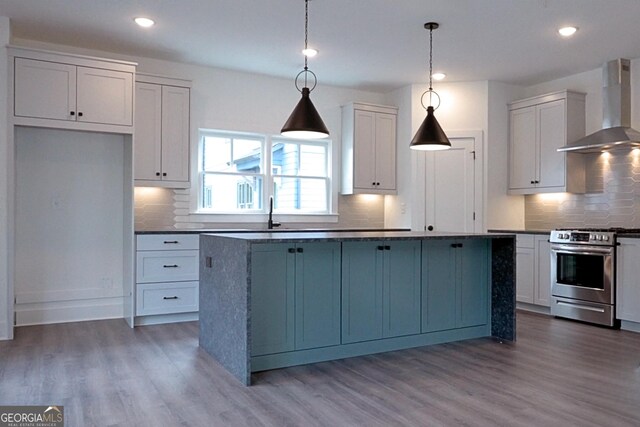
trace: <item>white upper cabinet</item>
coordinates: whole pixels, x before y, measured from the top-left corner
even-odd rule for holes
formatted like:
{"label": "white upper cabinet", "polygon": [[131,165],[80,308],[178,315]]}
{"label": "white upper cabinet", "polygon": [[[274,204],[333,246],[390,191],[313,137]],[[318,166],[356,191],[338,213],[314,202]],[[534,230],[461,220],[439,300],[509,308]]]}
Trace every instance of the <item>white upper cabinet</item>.
{"label": "white upper cabinet", "polygon": [[358,103],[351,103],[343,107],[342,158],[342,194],[356,194],[360,193],[381,194],[396,194],[396,128],[397,108]]}
{"label": "white upper cabinet", "polygon": [[127,133],[131,133],[133,124],[133,85],[135,70],[135,64],[93,58],[19,49],[12,49],[14,62],[13,79],[13,91],[14,107],[13,122],[19,125]]}
{"label": "white upper cabinet", "polygon": [[530,194],[550,192],[568,192],[581,193],[585,191],[584,160],[582,154],[558,152],[557,149],[583,136],[585,131],[585,94],[568,91],[562,91],[514,102],[509,105],[510,115],[510,143],[509,194]]}
{"label": "white upper cabinet", "polygon": [[134,149],[134,174],[137,185],[159,186],[173,188],[185,188],[189,186],[190,88],[190,81],[138,74],[136,84],[135,132]]}

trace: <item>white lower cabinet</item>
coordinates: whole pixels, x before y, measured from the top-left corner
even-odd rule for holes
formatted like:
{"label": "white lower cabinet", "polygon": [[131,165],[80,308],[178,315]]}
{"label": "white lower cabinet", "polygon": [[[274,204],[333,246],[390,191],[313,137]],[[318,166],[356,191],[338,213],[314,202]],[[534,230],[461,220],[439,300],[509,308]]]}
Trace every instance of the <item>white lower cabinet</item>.
{"label": "white lower cabinet", "polygon": [[626,238],[620,238],[618,241],[619,245],[617,249],[617,276],[616,317],[621,320],[640,323],[640,283],[638,279],[640,275],[640,239]]}
{"label": "white lower cabinet", "polygon": [[[193,313],[199,311],[199,234],[149,234],[136,236],[136,265],[135,316],[166,315],[184,313]],[[172,321],[168,317],[166,321]]]}
{"label": "white lower cabinet", "polygon": [[518,234],[516,242],[516,301],[546,307],[550,307],[551,282],[550,259],[550,246],[547,235]]}

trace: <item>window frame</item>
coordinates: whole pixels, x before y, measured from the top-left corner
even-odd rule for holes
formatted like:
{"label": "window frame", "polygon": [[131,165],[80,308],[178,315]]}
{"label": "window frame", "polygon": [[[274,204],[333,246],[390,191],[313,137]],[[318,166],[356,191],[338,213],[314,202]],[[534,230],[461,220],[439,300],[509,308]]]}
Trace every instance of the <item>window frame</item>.
{"label": "window frame", "polygon": [[[301,175],[286,175],[278,174],[277,177],[307,178],[325,180],[325,194],[327,207],[326,211],[286,211],[274,209],[274,215],[282,222],[303,222],[314,223],[338,221],[338,215],[335,211],[338,191],[336,180],[333,175],[333,166],[336,161],[333,140],[329,139],[317,140],[305,140],[290,138],[279,135],[268,135],[264,134],[218,130],[198,129],[198,143],[195,152],[197,168],[193,173],[195,178],[191,190],[191,194],[195,193],[195,197],[191,197],[189,217],[189,222],[249,223],[264,222],[268,216],[269,204],[269,198],[273,193],[274,174],[273,170],[274,166],[272,161],[273,145],[279,142],[285,143],[306,144],[324,146],[326,150],[325,160],[326,173],[324,177]],[[260,174],[253,174],[231,173],[242,176],[257,175],[263,177],[263,185],[261,209],[248,210],[218,211],[203,208],[204,168],[204,138],[208,136],[215,136],[229,138],[239,138],[256,139],[262,141],[262,161]],[[225,174],[223,171],[215,174]]]}

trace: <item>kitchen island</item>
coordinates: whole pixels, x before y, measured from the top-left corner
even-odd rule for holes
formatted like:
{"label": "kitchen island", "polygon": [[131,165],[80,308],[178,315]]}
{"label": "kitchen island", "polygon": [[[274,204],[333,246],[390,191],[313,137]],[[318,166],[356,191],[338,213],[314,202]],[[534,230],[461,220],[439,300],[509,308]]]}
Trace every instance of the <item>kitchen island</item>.
{"label": "kitchen island", "polygon": [[513,234],[478,234],[399,232],[366,232],[268,233],[202,234],[200,238],[200,346],[244,384],[250,385],[252,372],[466,339],[492,336],[502,340],[515,341],[515,239]]}

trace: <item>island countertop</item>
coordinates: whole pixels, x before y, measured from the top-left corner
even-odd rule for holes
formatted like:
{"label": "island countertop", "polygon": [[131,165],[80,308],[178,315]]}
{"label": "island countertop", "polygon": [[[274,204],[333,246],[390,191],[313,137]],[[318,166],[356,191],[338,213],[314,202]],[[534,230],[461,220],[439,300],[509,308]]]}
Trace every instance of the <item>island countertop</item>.
{"label": "island countertop", "polygon": [[290,243],[324,241],[364,241],[387,240],[412,240],[445,239],[504,238],[514,238],[516,234],[510,233],[475,233],[441,232],[401,231],[370,231],[332,232],[328,231],[316,232],[285,232],[280,231],[276,232],[236,233],[203,233],[203,235],[210,235],[228,239],[242,240],[251,243]]}

